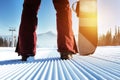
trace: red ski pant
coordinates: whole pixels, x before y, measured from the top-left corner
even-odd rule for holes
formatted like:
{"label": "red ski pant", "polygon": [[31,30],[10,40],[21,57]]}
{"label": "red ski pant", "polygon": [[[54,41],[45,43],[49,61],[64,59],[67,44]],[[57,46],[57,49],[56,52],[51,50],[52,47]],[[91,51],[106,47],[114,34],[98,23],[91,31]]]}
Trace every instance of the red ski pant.
{"label": "red ski pant", "polygon": [[[24,0],[23,9],[22,13],[21,22],[20,26],[19,33],[18,43],[16,49],[16,53],[17,51],[19,55],[26,56],[26,55],[29,56],[34,56],[36,52],[36,38],[37,40],[36,36],[37,20],[37,15],[41,0]],[[77,48],[74,36],[72,29],[72,16],[70,7],[69,0],[53,0],[53,3],[56,11],[57,23],[57,38],[58,52],[69,52],[78,53]]]}

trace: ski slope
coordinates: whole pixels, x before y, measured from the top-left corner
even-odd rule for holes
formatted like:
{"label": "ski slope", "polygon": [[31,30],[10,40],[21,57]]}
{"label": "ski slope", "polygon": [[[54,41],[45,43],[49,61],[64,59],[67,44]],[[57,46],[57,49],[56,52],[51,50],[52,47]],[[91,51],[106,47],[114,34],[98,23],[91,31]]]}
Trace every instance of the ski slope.
{"label": "ski slope", "polygon": [[98,47],[96,51],[93,55],[87,56],[81,56],[78,54],[73,56],[73,59],[69,60],[62,60],[61,61],[60,56],[56,49],[43,48],[39,48],[37,49],[37,53],[34,60],[25,62],[20,61],[21,57],[14,53],[14,48],[0,48],[0,80],[120,80],[120,46],[116,46],[116,47],[109,46],[107,47]]}

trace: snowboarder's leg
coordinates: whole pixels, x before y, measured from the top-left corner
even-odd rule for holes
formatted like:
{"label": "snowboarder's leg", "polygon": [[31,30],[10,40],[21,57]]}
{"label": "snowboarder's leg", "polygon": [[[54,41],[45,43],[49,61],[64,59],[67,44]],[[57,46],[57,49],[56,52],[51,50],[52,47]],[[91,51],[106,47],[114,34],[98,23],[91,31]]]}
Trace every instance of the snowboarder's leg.
{"label": "snowboarder's leg", "polygon": [[37,21],[37,14],[40,4],[41,0],[24,0],[23,9],[21,18],[21,22],[19,32],[18,44],[16,48],[16,52],[18,52],[18,54],[22,56],[27,56],[25,57],[30,56],[34,56],[36,52],[36,35]]}
{"label": "snowboarder's leg", "polygon": [[69,53],[73,54],[78,52],[77,49],[77,48],[74,36],[72,29],[72,15],[70,7],[69,0],[53,0],[53,1],[57,14],[56,13],[57,19],[57,30],[58,34],[57,32],[58,37],[57,41],[58,47],[58,51],[60,52],[61,56],[67,55]]}

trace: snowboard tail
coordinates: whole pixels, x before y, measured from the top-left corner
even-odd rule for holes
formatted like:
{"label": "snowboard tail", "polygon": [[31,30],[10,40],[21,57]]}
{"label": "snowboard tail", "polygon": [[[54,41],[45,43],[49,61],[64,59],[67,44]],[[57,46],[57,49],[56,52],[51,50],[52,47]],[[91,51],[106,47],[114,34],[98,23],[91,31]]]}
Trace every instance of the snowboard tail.
{"label": "snowboard tail", "polygon": [[79,19],[79,25],[78,40],[78,46],[79,54],[82,55],[89,55],[94,53],[96,49],[98,41],[98,37],[97,24],[97,0],[80,0],[78,1],[76,7],[77,5],[75,12],[76,10],[77,15]]}

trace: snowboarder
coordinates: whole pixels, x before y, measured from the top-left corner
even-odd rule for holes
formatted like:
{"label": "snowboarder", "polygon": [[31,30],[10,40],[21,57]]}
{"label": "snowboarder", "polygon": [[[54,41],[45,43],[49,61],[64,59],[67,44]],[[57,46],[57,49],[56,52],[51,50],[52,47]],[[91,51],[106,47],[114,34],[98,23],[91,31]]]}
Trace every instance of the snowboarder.
{"label": "snowboarder", "polygon": [[[36,53],[36,36],[37,20],[38,22],[37,17],[38,11],[41,1],[42,0],[24,0],[23,9],[22,13],[20,26],[19,33],[18,41],[16,49],[17,54],[22,56],[22,61],[26,61],[28,57],[32,56],[34,57]],[[71,18],[72,16],[70,7],[69,0],[53,0],[53,3],[56,11],[57,23],[57,36],[58,52],[60,53],[61,59],[68,59],[72,58],[72,54],[74,54],[78,52],[77,49],[75,40],[74,35],[72,29],[72,22]]]}

